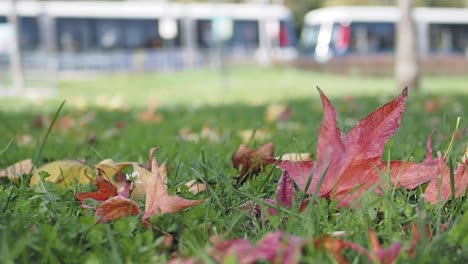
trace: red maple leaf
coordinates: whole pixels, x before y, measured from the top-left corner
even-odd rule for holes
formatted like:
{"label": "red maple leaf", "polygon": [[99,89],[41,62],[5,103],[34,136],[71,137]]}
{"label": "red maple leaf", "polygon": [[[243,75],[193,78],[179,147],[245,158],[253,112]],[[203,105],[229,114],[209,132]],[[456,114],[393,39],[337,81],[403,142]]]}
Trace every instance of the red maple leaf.
{"label": "red maple leaf", "polygon": [[129,199],[122,196],[118,196],[108,199],[99,206],[96,211],[95,215],[100,217],[98,223],[113,221],[121,218],[139,214],[140,210],[137,203]]}
{"label": "red maple leaf", "polygon": [[117,189],[113,184],[106,180],[102,177],[98,177],[100,178],[96,184],[98,188],[98,191],[92,192],[88,192],[76,193],[75,196],[78,200],[83,201],[87,199],[93,199],[97,201],[105,201],[111,197],[117,196],[118,194]]}
{"label": "red maple leaf", "polygon": [[153,215],[178,212],[192,206],[195,206],[205,201],[203,200],[190,200],[182,198],[183,197],[169,195],[167,188],[162,178],[159,173],[159,168],[154,152],[158,149],[153,147],[150,151],[151,169],[151,177],[148,181],[148,186],[147,184],[146,191],[145,212],[142,218],[143,222],[147,224],[150,217]]}
{"label": "red maple leaf", "polygon": [[398,97],[370,114],[350,130],[348,134],[343,134],[337,126],[337,117],[336,110],[322,91],[318,88],[322,100],[324,111],[324,116],[318,141],[316,161],[297,162],[291,161],[278,161],[278,167],[284,171],[288,171],[292,179],[296,182],[300,189],[312,194],[317,192],[320,197],[339,199],[341,206],[348,206],[356,198],[361,196],[367,190],[379,182],[381,187],[385,186],[382,175],[389,175],[392,183],[398,186],[410,189],[414,188],[436,177],[438,170],[438,160],[431,158],[432,151],[428,151],[428,155],[422,163],[418,163],[403,161],[383,161],[382,158],[385,144],[398,129],[402,119],[407,99],[407,88]]}
{"label": "red maple leaf", "polygon": [[450,172],[450,168],[446,165],[445,160],[441,158],[441,154],[439,152],[439,161],[438,165],[439,167],[438,171],[440,172],[439,176],[431,181],[425,191],[425,199],[434,204],[439,201],[444,202],[450,199],[453,194],[454,199],[465,195],[468,188],[468,158],[465,162],[458,165],[453,174],[454,178],[454,189],[452,194],[452,188]]}

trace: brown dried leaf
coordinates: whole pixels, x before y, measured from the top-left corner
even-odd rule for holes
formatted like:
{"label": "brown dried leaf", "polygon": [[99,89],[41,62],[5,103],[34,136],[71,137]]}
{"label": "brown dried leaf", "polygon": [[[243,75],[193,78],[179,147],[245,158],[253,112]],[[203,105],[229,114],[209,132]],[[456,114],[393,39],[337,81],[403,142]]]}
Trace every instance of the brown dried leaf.
{"label": "brown dried leaf", "polygon": [[257,175],[274,158],[274,144],[270,142],[265,144],[261,146],[257,149],[250,149],[246,144],[241,144],[232,157],[233,167],[239,171],[240,171],[239,182],[243,182],[249,177]]}
{"label": "brown dried leaf", "polygon": [[100,217],[98,223],[108,222],[116,220],[125,217],[136,215],[140,214],[140,210],[137,204],[133,201],[121,196],[117,196],[112,198],[108,199],[97,208],[95,215]]}

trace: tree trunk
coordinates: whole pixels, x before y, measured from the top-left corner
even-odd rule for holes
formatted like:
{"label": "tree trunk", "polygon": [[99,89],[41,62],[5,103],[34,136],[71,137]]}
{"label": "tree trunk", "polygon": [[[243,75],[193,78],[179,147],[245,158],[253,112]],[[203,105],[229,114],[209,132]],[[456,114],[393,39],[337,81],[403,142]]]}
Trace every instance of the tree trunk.
{"label": "tree trunk", "polygon": [[10,11],[8,21],[11,25],[13,29],[13,47],[11,52],[10,63],[12,76],[13,86],[13,94],[20,95],[23,93],[24,89],[23,70],[22,71],[21,55],[19,33],[18,35],[19,30],[18,19],[16,11],[16,0],[10,0]]}
{"label": "tree trunk", "polygon": [[397,32],[396,60],[395,69],[396,77],[399,83],[400,88],[407,87],[411,89],[418,90],[419,88],[419,77],[420,73],[419,58],[417,35],[416,28],[412,13],[412,0],[399,0],[398,5],[400,13],[400,18],[398,23]]}

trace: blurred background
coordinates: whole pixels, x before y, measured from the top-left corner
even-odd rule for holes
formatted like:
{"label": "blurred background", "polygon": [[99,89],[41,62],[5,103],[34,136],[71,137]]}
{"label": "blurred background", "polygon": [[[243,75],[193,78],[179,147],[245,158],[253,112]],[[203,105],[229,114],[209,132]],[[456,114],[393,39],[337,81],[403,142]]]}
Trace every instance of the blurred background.
{"label": "blurred background", "polygon": [[[145,84],[160,76],[162,80],[175,73],[187,73],[176,78],[184,79],[195,72],[203,72],[197,80],[214,76],[217,80],[215,86],[232,90],[236,83],[234,71],[259,72],[258,78],[278,75],[279,69],[299,69],[303,72],[359,76],[395,76],[399,87],[406,85],[417,89],[420,75],[466,75],[468,71],[468,0],[374,1],[269,0],[223,1],[172,1],[168,0],[98,1],[63,1],[0,0],[0,97],[53,96],[70,86],[68,93],[78,96],[88,93],[90,97],[99,92],[97,86],[104,86],[105,80],[120,79],[116,85],[127,91],[135,81],[135,76]],[[284,90],[294,83],[294,77],[283,82]],[[190,86],[196,81],[188,77],[189,81],[177,85]],[[101,82],[87,83],[98,78]],[[307,89],[314,87],[313,83],[307,85]],[[248,77],[252,83],[257,79]],[[121,86],[127,81],[129,87]],[[167,82],[160,86],[168,87]]]}

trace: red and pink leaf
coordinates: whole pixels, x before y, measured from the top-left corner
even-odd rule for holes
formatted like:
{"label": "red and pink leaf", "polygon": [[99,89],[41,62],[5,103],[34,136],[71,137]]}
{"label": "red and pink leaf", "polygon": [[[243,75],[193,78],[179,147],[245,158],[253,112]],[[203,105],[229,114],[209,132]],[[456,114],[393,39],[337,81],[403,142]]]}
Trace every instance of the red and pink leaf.
{"label": "red and pink leaf", "polygon": [[[425,191],[425,196],[427,200],[433,204],[436,204],[438,201],[443,202],[449,200],[452,195],[451,181],[450,176],[450,169],[444,162],[440,171],[439,176],[431,181]],[[465,164],[459,164],[454,173],[454,184],[455,190],[454,197],[457,198],[465,195],[467,191],[468,187],[468,160],[465,160]]]}
{"label": "red and pink leaf", "polygon": [[[400,126],[407,101],[407,89],[404,89],[398,97],[374,111],[352,128],[346,136],[337,126],[337,115],[335,109],[323,92],[319,89],[324,111],[324,116],[320,130],[317,148],[317,160],[313,162],[278,161],[278,167],[284,171],[288,171],[289,175],[296,183],[300,189],[312,194],[318,189],[318,194],[322,197],[339,199],[341,206],[348,206],[374,185],[379,184],[381,188],[387,187],[384,183],[382,175],[389,175],[392,182],[398,186],[411,189],[416,187],[435,178],[439,167],[440,159],[433,159],[430,144],[431,137],[428,141],[428,153],[426,159],[421,163],[398,161],[382,161],[383,152],[386,143]],[[309,189],[305,189],[310,179]]]}
{"label": "red and pink leaf", "polygon": [[274,263],[298,263],[299,261],[301,249],[305,246],[305,240],[295,236],[287,235],[282,232],[274,232],[269,234],[260,241],[258,242],[256,246],[252,245],[251,242],[245,239],[238,239],[222,241],[218,239],[214,241],[214,247],[211,254],[219,263],[222,263],[225,258],[230,256],[234,256],[238,262],[243,264],[256,263],[260,261],[268,261]]}
{"label": "red and pink leaf", "polygon": [[121,218],[140,214],[140,210],[137,204],[133,201],[127,198],[121,196],[117,196],[107,200],[100,205],[97,209],[95,215],[99,217],[98,223],[107,222],[113,221]]}
{"label": "red and pink leaf", "polygon": [[281,177],[278,184],[277,195],[277,200],[280,204],[289,208],[291,208],[296,194],[295,188],[293,183],[287,171],[285,171]]}
{"label": "red and pink leaf", "polygon": [[306,191],[304,189],[310,177],[312,177],[312,172],[314,168],[314,161],[296,161],[282,160],[278,161],[277,166],[279,168],[283,171],[287,171],[291,178],[292,174],[294,176],[292,177],[296,183],[299,187],[301,191]]}

